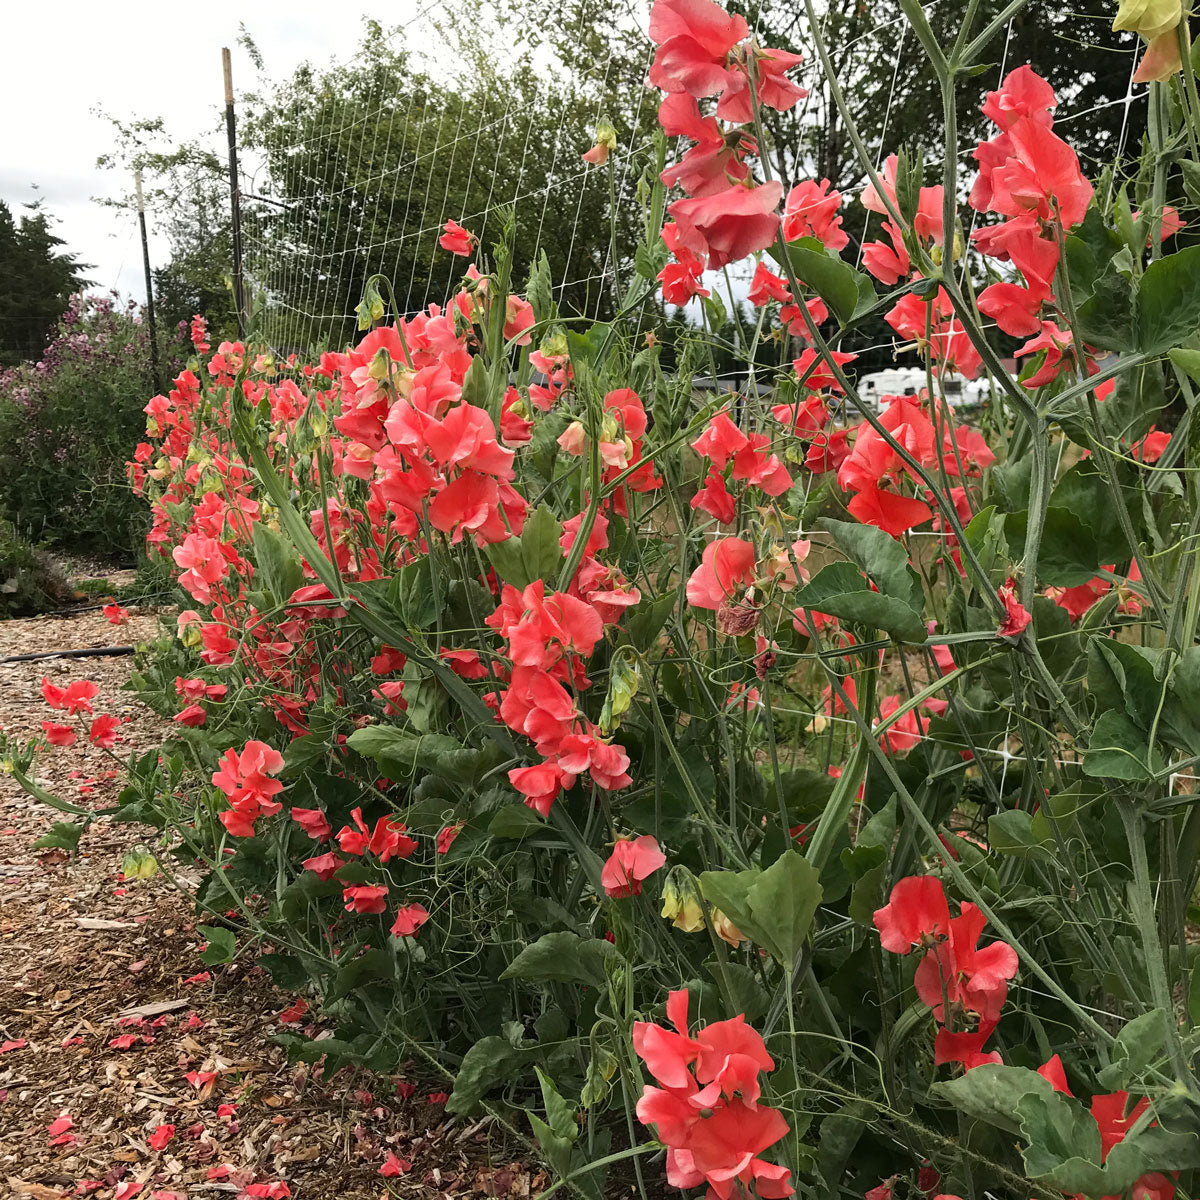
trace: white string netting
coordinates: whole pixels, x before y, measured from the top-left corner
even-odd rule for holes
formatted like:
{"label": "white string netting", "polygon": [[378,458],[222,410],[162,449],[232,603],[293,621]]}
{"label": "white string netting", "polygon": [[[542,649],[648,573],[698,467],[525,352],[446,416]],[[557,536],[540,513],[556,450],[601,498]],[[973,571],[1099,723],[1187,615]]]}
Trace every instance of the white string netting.
{"label": "white string netting", "polygon": [[[258,333],[278,351],[302,351],[352,342],[364,281],[377,272],[392,280],[399,314],[409,316],[433,304],[445,305],[460,281],[463,266],[437,244],[447,220],[459,221],[489,250],[509,212],[516,212],[517,289],[541,250],[548,255],[556,297],[570,312],[599,317],[615,276],[629,274],[630,262],[612,263],[608,216],[608,167],[589,166],[581,157],[605,111],[601,97],[609,84],[615,55],[573,69],[523,70],[500,95],[483,96],[467,82],[446,77],[445,62],[464,64],[458,46],[425,9],[399,31],[412,84],[396,93],[392,74],[351,73],[352,86],[312,88],[294,100],[285,140],[246,164],[245,268],[248,287],[259,310]],[[923,65],[923,51],[897,7],[890,4],[871,27],[830,46],[848,73],[839,82],[850,95],[867,72],[875,72],[875,102],[882,114],[866,147],[876,171],[893,150],[893,109]],[[631,206],[633,187],[644,167],[657,104],[656,94],[641,88],[631,116],[634,135],[615,154],[618,206]],[[811,90],[795,116],[815,140],[834,103],[819,69],[806,19],[801,13],[794,19],[794,42],[809,51],[799,80]],[[1131,79],[1123,95],[1074,110],[1067,95],[1055,120],[1068,138],[1071,124],[1115,105],[1123,105],[1122,145],[1132,105],[1145,97]],[[1010,58],[1012,22],[994,40],[996,67],[978,79],[980,101],[1017,63]],[[727,303],[742,304],[752,268],[743,264],[724,277],[706,277],[705,283]],[[786,184],[814,174],[817,164],[805,135],[799,155],[778,151]],[[833,5],[818,10],[825,38],[838,38]],[[869,226],[854,227],[858,262]],[[973,145],[962,146],[964,193]],[[978,216],[964,207],[962,222],[972,232]],[[320,80],[338,79],[339,71],[329,68]],[[643,78],[653,49],[646,41]],[[687,150],[681,138],[670,158]],[[929,11],[948,0],[930,0]]]}
{"label": "white string netting", "polygon": [[421,13],[403,31],[407,83],[397,92],[395,72],[347,71],[353,85],[341,91],[323,85],[339,73],[332,68],[306,89],[288,85],[260,88],[288,108],[272,140],[246,165],[242,185],[249,216],[244,224],[245,275],[257,312],[257,333],[280,352],[340,347],[354,340],[357,305],[370,275],[384,274],[395,288],[397,315],[406,316],[449,301],[467,266],[438,245],[447,220],[460,222],[489,254],[510,214],[515,214],[513,287],[522,290],[530,268],[545,251],[556,299],[565,313],[599,316],[616,272],[630,265],[611,263],[608,171],[614,171],[618,205],[629,205],[648,148],[652,103],[645,92],[632,105],[633,136],[601,167],[581,160],[605,111],[603,100],[617,57],[616,53],[568,74],[560,70],[522,71],[494,95],[444,77],[443,63],[461,61],[458,47]]}

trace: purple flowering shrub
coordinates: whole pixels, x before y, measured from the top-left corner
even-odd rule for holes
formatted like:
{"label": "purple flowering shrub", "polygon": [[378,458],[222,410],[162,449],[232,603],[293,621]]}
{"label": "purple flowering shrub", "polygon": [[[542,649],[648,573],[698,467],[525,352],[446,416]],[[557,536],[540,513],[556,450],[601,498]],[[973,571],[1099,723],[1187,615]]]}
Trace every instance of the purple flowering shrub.
{"label": "purple flowering shrub", "polygon": [[[139,505],[129,490],[125,472],[128,446],[141,432],[150,361],[149,333],[134,301],[122,306],[109,297],[74,296],[41,360],[0,371],[0,515],[34,542],[104,554],[129,555],[145,522]],[[174,340],[163,348],[165,369],[172,369],[182,352]]]}

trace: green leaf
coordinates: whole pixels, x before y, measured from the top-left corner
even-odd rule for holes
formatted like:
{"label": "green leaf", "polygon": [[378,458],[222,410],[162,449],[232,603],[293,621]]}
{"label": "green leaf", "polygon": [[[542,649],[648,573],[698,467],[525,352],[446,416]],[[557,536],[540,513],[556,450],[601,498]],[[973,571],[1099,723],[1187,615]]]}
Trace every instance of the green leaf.
{"label": "green leaf", "polygon": [[535,1114],[527,1113],[532,1131],[545,1160],[560,1179],[570,1174],[572,1143],[554,1132],[548,1124]]}
{"label": "green leaf", "polygon": [[994,570],[1007,571],[1008,547],[1004,532],[1006,514],[998,510],[994,504],[978,511],[964,529],[964,535],[979,561],[984,571],[990,573]]}
{"label": "green leaf", "polygon": [[496,838],[520,840],[546,829],[546,822],[523,803],[514,803],[500,808],[493,817],[488,827],[489,835]]}
{"label": "green leaf", "polygon": [[1020,1121],[1022,1132],[1030,1144],[1022,1151],[1026,1170],[1031,1177],[1063,1189],[1103,1195],[1104,1173],[1100,1166],[1101,1138],[1097,1122],[1079,1102],[1055,1090],[1047,1092],[1026,1094],[1018,1101],[1015,1111]]}
{"label": "green leaf", "polygon": [[750,889],[763,873],[757,867],[741,871],[708,871],[702,873],[699,880],[701,893],[708,903],[725,914],[741,932],[758,945],[766,946],[767,934],[758,926],[751,909],[748,896]]}
{"label": "green leaf", "polygon": [[535,942],[525,947],[500,976],[500,980],[517,979],[537,983],[551,981],[587,984],[598,988],[605,984],[605,962],[618,954],[615,946],[603,939],[585,939],[574,933],[564,931],[544,934]]}
{"label": "green leaf", "polygon": [[453,737],[434,733],[415,733],[389,725],[371,725],[355,731],[347,740],[348,745],[363,756],[374,759],[384,773],[394,778],[410,775],[417,770],[434,773],[461,785],[475,785],[490,771],[506,759],[504,752],[490,743],[479,749],[465,747]]}
{"label": "green leaf", "polygon": [[645,652],[653,645],[678,600],[674,591],[668,591],[648,603],[643,602],[636,606],[624,622],[631,644],[640,651]]}
{"label": "green leaf", "polygon": [[789,849],[764,871],[754,868],[742,871],[708,871],[700,876],[701,892],[707,901],[726,915],[743,934],[772,954],[781,964],[790,967],[809,933],[822,892],[816,869],[799,853]]}
{"label": "green leaf", "polygon": [[710,958],[703,963],[705,970],[718,986],[727,985],[730,995],[729,999],[735,1011],[744,1014],[747,1020],[752,1022],[765,1015],[769,1008],[770,998],[752,970],[743,964],[731,961],[721,962],[715,958]]}
{"label": "green leaf", "polygon": [[728,318],[728,313],[724,303],[719,294],[715,294],[708,296],[701,296],[701,303],[705,312],[710,329],[713,333],[717,333],[723,329]]}
{"label": "green leaf", "polygon": [[1154,261],[1146,270],[1140,282],[1135,309],[1137,346],[1145,354],[1158,354],[1176,347],[1200,329],[1200,246],[1191,246]]}
{"label": "green leaf", "polygon": [[487,554],[498,575],[506,582],[522,590],[536,579],[554,580],[561,565],[563,555],[559,540],[562,534],[562,527],[548,507],[542,505],[527,518],[522,534],[487,546]]}
{"label": "green leaf", "polygon": [[897,797],[893,794],[879,811],[873,814],[860,830],[855,839],[855,848],[864,847],[876,847],[888,850],[892,847],[897,826]]}
{"label": "green leaf", "polygon": [[552,273],[546,250],[543,247],[531,269],[526,289],[526,297],[533,308],[535,317],[538,322],[552,321],[559,314],[553,298],[552,289]]}
{"label": "green leaf", "polygon": [[252,538],[257,569],[262,575],[266,586],[278,604],[283,605],[302,583],[303,569],[300,558],[291,542],[262,522],[257,520],[253,525]]}
{"label": "green leaf", "polygon": [[635,251],[634,265],[638,275],[650,282],[655,282],[669,260],[669,252],[660,238],[650,244],[639,244]]}
{"label": "green leaf", "polygon": [[578,1129],[574,1114],[574,1107],[564,1099],[557,1089],[552,1079],[539,1068],[535,1068],[539,1081],[549,1126],[559,1136],[573,1142],[578,1133]]}
{"label": "green leaf", "polygon": [[972,1068],[957,1079],[933,1084],[931,1091],[945,1098],[956,1108],[969,1116],[1013,1133],[1019,1131],[1018,1107],[1023,1097],[1033,1094],[1045,1096],[1054,1092],[1052,1085],[1035,1071],[1026,1068],[992,1064]]}
{"label": "green leaf", "polygon": [[85,830],[85,825],[71,822],[58,821],[51,825],[49,831],[37,839],[33,844],[33,849],[63,849],[73,856],[77,853],[80,838]]}
{"label": "green leaf", "polygon": [[1130,1021],[1123,1026],[1111,1051],[1111,1062],[1097,1074],[1101,1084],[1106,1088],[1127,1090],[1154,1060],[1166,1054],[1167,1018],[1162,1009],[1155,1009]]}
{"label": "green leaf", "polygon": [[65,813],[88,817],[96,815],[90,810],[59,799],[42,787],[17,767],[13,765],[10,769],[10,774],[17,784],[29,795],[40,803]]}
{"label": "green leaf", "polygon": [[236,949],[236,937],[230,929],[223,927],[199,925],[196,932],[207,941],[207,945],[200,955],[201,960],[208,965],[218,965],[233,961]]}
{"label": "green leaf", "polygon": [[[1102,551],[1090,523],[1068,508],[1052,505],[1046,509],[1039,559],[1039,576],[1044,582],[1057,586],[1072,587],[1085,584],[1095,577],[1102,562]],[[1024,557],[1028,522],[1028,511],[1009,512],[1005,522],[1005,531],[1011,553],[1016,560]],[[1104,562],[1113,562],[1111,545],[1103,549]]]}
{"label": "green leaf", "polygon": [[610,326],[603,323],[598,323],[583,332],[568,328],[565,333],[570,358],[574,364],[591,364],[595,362],[608,335]]}
{"label": "green leaf", "polygon": [[1105,1178],[1101,1195],[1127,1192],[1142,1175],[1150,1171],[1167,1172],[1190,1169],[1200,1164],[1200,1132],[1193,1117],[1190,1129],[1178,1131],[1170,1130],[1162,1125],[1145,1128],[1136,1134],[1127,1136],[1111,1150],[1105,1164]]}
{"label": "green leaf", "polygon": [[1200,350],[1185,348],[1174,348],[1169,351],[1168,356],[1171,362],[1190,377],[1196,383],[1200,383]]}
{"label": "green leaf", "polygon": [[1148,744],[1146,732],[1140,728],[1122,712],[1110,710],[1102,714],[1093,728],[1089,746],[1083,757],[1082,768],[1085,774],[1094,778],[1109,778],[1134,781],[1150,779],[1164,768],[1157,751]]}
{"label": "green leaf", "polygon": [[873,286],[869,280],[814,238],[802,238],[787,244],[787,254],[794,274],[825,301],[830,311],[842,325],[848,325],[866,302],[868,290],[873,304],[875,295]]}
{"label": "green leaf", "polygon": [[1097,702],[1098,712],[1113,709],[1125,712],[1136,725],[1147,730],[1153,725],[1161,709],[1166,685],[1155,677],[1156,665],[1161,653],[1157,650],[1120,642],[1106,636],[1095,635],[1088,642],[1088,688]]}
{"label": "green leaf", "polygon": [[876,1111],[864,1101],[852,1101],[841,1106],[840,1110],[824,1118],[820,1126],[817,1156],[819,1170],[827,1185],[826,1194],[831,1196],[840,1195],[840,1185],[848,1164],[863,1134],[873,1127]]}
{"label": "green leaf", "polygon": [[1135,297],[1130,277],[1120,269],[1114,260],[1096,280],[1091,296],[1079,306],[1078,315],[1085,342],[1107,349],[1121,351],[1135,349],[1134,311]]}
{"label": "green leaf", "polygon": [[1034,833],[1032,826],[1033,817],[1029,812],[1021,810],[1008,810],[992,815],[988,821],[988,840],[990,848],[998,853],[1014,857],[1045,861],[1050,857],[1051,843],[1049,838],[1044,840]]}
{"label": "green leaf", "polygon": [[381,948],[367,950],[347,962],[338,964],[332,985],[324,995],[325,1003],[332,1003],[364,988],[366,984],[381,980],[388,980],[395,977],[395,961],[392,952]]}
{"label": "green leaf", "polygon": [[918,643],[926,641],[927,631],[923,615],[908,604],[892,596],[869,590],[862,575],[852,563],[836,562],[826,566],[807,584],[792,592],[788,603],[833,615],[844,621],[883,631],[898,640]]}
{"label": "green leaf", "polygon": [[857,563],[882,593],[902,601],[915,611],[920,611],[924,605],[924,596],[920,579],[909,563],[904,545],[879,528],[855,522],[847,522],[822,517],[816,524],[830,533],[840,548]]}
{"label": "green leaf", "polygon": [[1069,510],[1086,530],[1090,543],[1094,545],[1098,556],[1108,554],[1107,562],[1132,554],[1121,527],[1108,481],[1089,459],[1070,468],[1055,486],[1049,503],[1052,508]]}
{"label": "green leaf", "polygon": [[542,505],[527,517],[521,536],[521,546],[522,556],[530,582],[540,578],[548,581],[555,578],[562,563],[563,553],[560,543],[563,531],[562,526],[548,506]]}
{"label": "green leaf", "polygon": [[260,956],[257,960],[258,964],[266,969],[275,985],[285,991],[296,992],[307,986],[311,982],[300,958],[290,954],[280,953],[268,953]]}
{"label": "green leaf", "polygon": [[298,923],[309,918],[309,909],[321,900],[341,894],[341,886],[335,879],[321,880],[315,873],[304,871],[284,890],[277,902],[280,915],[288,922]]}
{"label": "green leaf", "polygon": [[514,1065],[522,1057],[505,1038],[493,1034],[473,1044],[463,1058],[450,1097],[444,1109],[448,1114],[468,1116],[475,1112],[483,1096],[494,1086],[509,1076]]}
{"label": "green leaf", "polygon": [[873,925],[873,914],[884,904],[883,891],[887,876],[887,864],[883,862],[866,870],[854,881],[847,910],[849,915],[854,921],[869,927]]}
{"label": "green leaf", "polygon": [[444,603],[444,597],[439,594],[433,584],[431,558],[423,556],[399,568],[393,577],[392,590],[396,609],[407,626],[412,629],[425,629],[433,625]]}
{"label": "green leaf", "polygon": [[786,968],[790,968],[811,930],[816,910],[822,897],[822,889],[817,870],[801,854],[789,849],[760,875],[748,890],[747,899],[756,924],[766,939],[762,944]]}

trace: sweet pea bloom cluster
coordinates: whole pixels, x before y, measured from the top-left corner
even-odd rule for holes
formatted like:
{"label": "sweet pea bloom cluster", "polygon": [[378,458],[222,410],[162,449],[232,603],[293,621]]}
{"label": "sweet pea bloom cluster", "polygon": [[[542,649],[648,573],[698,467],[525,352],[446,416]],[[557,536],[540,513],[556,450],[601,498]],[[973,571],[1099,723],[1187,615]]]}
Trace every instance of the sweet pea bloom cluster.
{"label": "sweet pea bloom cluster", "polygon": [[[1008,983],[1017,973],[1018,959],[1014,949],[1000,940],[981,948],[977,945],[987,922],[979,907],[964,901],[958,917],[952,917],[941,880],[933,876],[912,876],[899,881],[893,889],[888,904],[874,913],[873,921],[880,934],[881,947],[902,956],[916,949],[924,952],[913,980],[919,997],[941,1025],[935,1041],[935,1063],[960,1062],[967,1068],[1001,1061],[1000,1054],[982,1049],[996,1027],[1008,992]],[[974,1016],[978,1028],[972,1032],[957,1027]]]}
{"label": "sweet pea bloom cluster", "polygon": [[[756,103],[786,113],[808,94],[785,74],[802,60],[798,54],[759,47],[750,37],[745,18],[727,13],[711,0],[656,0],[651,9],[649,34],[657,49],[649,72],[649,83],[667,93],[659,109],[659,121],[668,136],[688,138],[693,144],[681,159],[663,172],[663,183],[677,185],[688,195],[670,206],[671,221],[663,228],[663,238],[674,259],[659,276],[666,301],[681,305],[693,296],[709,294],[700,281],[705,268],[715,270],[771,245],[781,222],[778,209],[784,191],[777,181],[754,182],[748,160],[760,152],[752,130]],[[713,115],[703,116],[699,102],[717,96]]]}
{"label": "sweet pea bloom cluster", "polygon": [[680,1189],[707,1185],[707,1195],[715,1200],[754,1196],[769,1200],[794,1194],[789,1169],[758,1157],[788,1133],[788,1123],[779,1111],[761,1102],[760,1073],[773,1071],[775,1064],[758,1033],[740,1016],[708,1025],[690,1036],[688,1030],[688,990],[672,991],[667,1002],[667,1018],[674,1029],[647,1022],[633,1023],[633,1047],[659,1086],[646,1085],[636,1110],[641,1123],[655,1126],[659,1139],[667,1148],[667,1178]]}

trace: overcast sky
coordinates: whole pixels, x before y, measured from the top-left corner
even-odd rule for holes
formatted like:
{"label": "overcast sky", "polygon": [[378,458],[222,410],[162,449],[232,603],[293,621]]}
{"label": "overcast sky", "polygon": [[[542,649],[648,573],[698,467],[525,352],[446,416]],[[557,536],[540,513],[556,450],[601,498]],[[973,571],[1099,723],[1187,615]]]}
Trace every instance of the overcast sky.
{"label": "overcast sky", "polygon": [[[37,188],[57,221],[56,233],[92,267],[88,274],[98,286],[145,298],[136,217],[95,205],[91,197],[120,195],[130,184],[95,166],[97,157],[113,148],[109,123],[93,111],[98,107],[122,119],[160,116],[181,141],[211,127],[223,104],[220,47],[232,48],[235,89],[252,87],[257,75],[246,53],[235,45],[242,22],[264,56],[269,76],[280,77],[302,62],[344,58],[360,40],[364,16],[373,15],[387,25],[402,23],[420,12],[416,0],[389,0],[385,3],[329,2],[325,0],[258,0],[253,4],[216,0],[201,5],[173,4],[158,0],[62,0],[51,7],[28,1],[6,5],[2,22],[9,53],[0,76],[0,110],[5,116],[0,142],[0,195],[18,216]],[[151,212],[151,254],[157,266],[166,259],[166,244],[154,236]]]}

